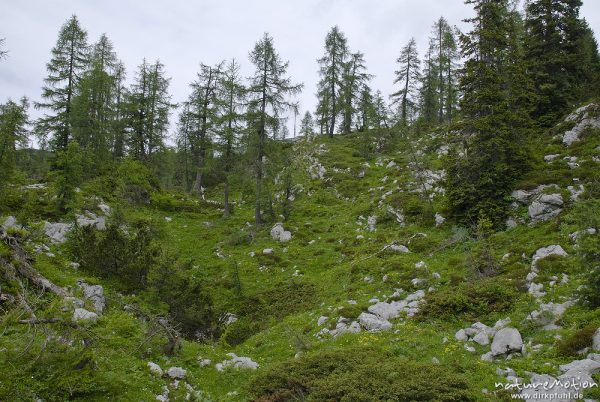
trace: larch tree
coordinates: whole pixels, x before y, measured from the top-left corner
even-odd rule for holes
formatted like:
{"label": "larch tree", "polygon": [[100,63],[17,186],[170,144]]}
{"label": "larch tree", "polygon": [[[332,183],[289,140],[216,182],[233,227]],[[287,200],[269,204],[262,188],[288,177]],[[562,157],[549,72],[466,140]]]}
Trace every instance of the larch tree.
{"label": "larch tree", "polygon": [[305,140],[310,141],[314,135],[314,128],[315,124],[314,119],[310,111],[306,111],[302,119],[301,119],[299,131],[300,136],[304,137]]}
{"label": "larch tree", "polygon": [[61,28],[57,42],[51,52],[53,56],[47,66],[48,76],[44,79],[45,85],[42,92],[42,102],[36,103],[34,107],[49,110],[44,116],[37,121],[38,132],[45,136],[52,135],[50,143],[52,149],[57,150],[65,149],[72,136],[72,103],[76,94],[77,86],[82,74],[89,65],[89,49],[87,43],[87,33],[80,25],[77,18],[74,14]]}
{"label": "larch tree", "polygon": [[289,62],[282,60],[274,47],[273,38],[266,33],[256,44],[249,57],[255,68],[255,73],[251,78],[248,90],[249,102],[248,119],[251,131],[252,145],[255,151],[256,196],[255,207],[255,221],[257,225],[262,224],[261,208],[262,184],[264,169],[263,165],[266,154],[266,144],[269,137],[276,134],[280,125],[280,115],[283,110],[293,108],[295,103],[289,101],[288,97],[298,94],[302,89],[302,84],[293,84],[291,78],[286,76]]}
{"label": "larch tree", "polygon": [[89,151],[95,162],[95,169],[111,157],[111,141],[113,125],[113,116],[116,112],[113,91],[115,87],[115,72],[118,61],[111,42],[104,33],[92,48],[89,68],[82,76],[78,83],[77,93],[73,99],[73,116],[72,120],[73,130],[73,138],[78,141],[81,148]]}
{"label": "larch tree", "polygon": [[126,71],[123,61],[118,61],[114,67],[113,78],[112,98],[113,106],[111,117],[111,131],[112,135],[111,140],[111,150],[113,158],[117,159],[122,158],[125,154],[125,149],[127,130],[127,106],[128,90],[125,84],[126,75]]}
{"label": "larch tree", "polygon": [[389,96],[399,109],[400,121],[403,125],[407,124],[409,119],[412,115],[417,102],[420,78],[420,61],[415,39],[411,38],[407,45],[401,51],[400,55],[397,60],[399,67],[395,72],[395,78],[394,83],[399,85],[400,89]]}
{"label": "larch tree", "polygon": [[129,153],[135,158],[142,161],[149,161],[152,154],[164,148],[164,140],[168,128],[170,111],[173,106],[170,101],[170,96],[168,90],[170,79],[165,77],[164,65],[158,61],[151,65],[144,61],[138,68],[137,76],[128,94],[128,120],[130,125],[129,146]]}
{"label": "larch tree", "polygon": [[355,115],[358,108],[362,91],[372,77],[367,71],[366,64],[364,58],[364,53],[357,52],[350,55],[348,62],[344,66],[344,71],[342,83],[341,100],[342,121],[341,126],[341,131],[345,133],[350,133]]}
{"label": "larch tree", "polygon": [[344,69],[350,55],[345,35],[340,30],[336,25],[327,34],[325,40],[325,54],[318,60],[320,78],[317,91],[319,116],[322,120],[322,125],[329,136],[333,137],[339,113],[341,109],[339,100],[343,85]]}
{"label": "larch tree", "polygon": [[193,188],[199,195],[203,193],[203,180],[205,172],[207,153],[210,145],[212,129],[216,126],[218,109],[217,92],[223,63],[219,63],[218,65],[212,66],[201,64],[200,71],[197,75],[197,79],[191,84],[192,92],[188,101],[193,118],[193,122],[190,139],[191,150],[196,162],[196,177]]}
{"label": "larch tree", "polygon": [[230,197],[230,185],[231,177],[236,161],[236,151],[242,133],[244,129],[244,112],[246,89],[243,84],[240,72],[240,65],[233,59],[225,65],[219,77],[217,94],[218,116],[218,124],[215,131],[223,174],[224,180],[224,216],[227,217],[231,214]]}

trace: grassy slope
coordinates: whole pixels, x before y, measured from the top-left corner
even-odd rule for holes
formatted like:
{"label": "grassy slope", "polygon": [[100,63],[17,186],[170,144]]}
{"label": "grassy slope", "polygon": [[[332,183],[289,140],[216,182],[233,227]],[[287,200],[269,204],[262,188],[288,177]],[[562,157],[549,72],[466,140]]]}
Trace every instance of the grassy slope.
{"label": "grassy slope", "polygon": [[[144,365],[151,359],[165,368],[178,364],[188,370],[188,381],[215,400],[248,400],[246,385],[255,372],[231,370],[217,373],[213,364],[224,360],[228,352],[251,357],[263,368],[292,358],[303,346],[310,345],[307,354],[318,354],[323,351],[373,345],[416,361],[430,362],[434,356],[445,366],[464,373],[476,394],[484,400],[490,399],[478,393],[483,388],[494,390],[494,382],[503,380],[495,372],[495,368],[510,366],[521,375],[526,371],[555,373],[553,369],[543,363],[561,364],[573,360],[556,355],[552,348],[554,333],[539,331],[523,323],[523,318],[537,306],[526,292],[519,292],[510,312],[484,312],[479,316],[459,317],[449,320],[395,320],[393,331],[340,336],[335,339],[318,340],[313,335],[320,330],[316,322],[321,314],[337,320],[340,308],[350,308],[349,300],[355,300],[359,308],[366,309],[373,296],[383,300],[399,288],[409,291],[432,286],[438,290],[451,289],[459,279],[467,275],[466,261],[475,241],[467,240],[445,248],[444,243],[454,235],[449,224],[436,228],[431,219],[410,219],[405,228],[391,220],[378,223],[376,232],[365,231],[364,223],[357,224],[358,216],[383,215],[378,203],[385,192],[400,187],[383,203],[403,207],[408,201],[418,209],[428,211],[429,204],[408,192],[416,186],[407,165],[411,158],[407,142],[399,141],[393,149],[376,158],[362,158],[355,150],[358,139],[352,136],[340,136],[333,139],[317,139],[314,145],[325,144],[326,152],[316,157],[327,169],[326,180],[311,180],[306,176],[300,181],[304,191],[298,194],[285,228],[292,231],[293,239],[287,244],[276,243],[269,235],[269,227],[259,230],[251,243],[236,240],[254,229],[246,224],[253,221],[251,204],[238,204],[234,215],[225,221],[214,208],[201,213],[183,212],[164,212],[149,208],[133,208],[126,210],[127,215],[148,217],[162,227],[165,234],[165,247],[183,259],[192,259],[198,275],[210,278],[212,294],[221,313],[229,312],[235,295],[231,286],[231,261],[237,261],[244,296],[262,295],[296,283],[314,285],[312,293],[291,302],[300,304],[301,309],[283,317],[263,317],[267,328],[234,348],[219,342],[208,344],[185,342],[181,353],[169,359],[157,352],[158,346],[144,358],[139,346],[144,342],[145,326],[117,307],[137,298],[119,296],[109,283],[103,282],[112,305],[94,328],[97,337],[94,350],[97,374],[114,384],[114,389],[105,389],[105,396],[124,390],[119,400],[152,400],[165,382],[150,375]],[[520,285],[529,270],[529,264],[522,254],[530,258],[537,248],[559,243],[571,255],[559,266],[573,278],[568,284],[549,291],[544,300],[554,300],[572,294],[581,283],[581,268],[567,234],[579,228],[569,222],[568,210],[558,220],[531,227],[525,225],[492,236],[493,253],[498,260],[507,252],[513,255],[502,263],[501,277]],[[490,349],[477,346],[477,354],[470,354],[452,337],[456,331],[478,320],[490,325],[507,315],[521,332],[525,341],[547,345],[540,352],[499,364],[480,361],[479,356]],[[576,171],[566,168],[566,162],[559,161],[550,165],[540,162],[524,181],[523,188],[553,182],[565,187],[576,177],[586,180],[597,167],[586,164]],[[57,249],[57,258],[38,257],[36,267],[59,285],[71,286],[82,277],[93,283],[99,280],[67,268],[68,262]],[[568,151],[555,142],[538,148],[537,158],[550,153],[589,157],[600,141],[597,131]],[[600,325],[600,313],[574,306],[563,318],[563,328],[555,333],[566,336],[585,323]],[[17,347],[28,330],[25,326],[11,326],[2,338],[2,348]],[[431,145],[422,159],[430,169],[441,166],[433,144],[440,139],[425,138],[422,145]],[[412,252],[408,254],[376,253],[392,241],[407,245]],[[50,316],[60,310],[46,295],[42,300]],[[212,359],[213,365],[201,368],[196,360],[200,357]],[[416,277],[427,279],[427,284],[414,287],[410,281]],[[437,196],[431,206],[441,212],[443,199]],[[19,367],[13,374],[2,381],[19,381]],[[261,256],[263,248],[274,248],[274,256]],[[426,261],[428,270],[414,268],[417,261]],[[369,164],[364,178],[357,178],[365,163]],[[386,168],[389,160],[394,160],[398,167]],[[433,271],[442,275],[439,281],[431,277]],[[410,238],[416,233],[425,233],[427,237]],[[371,284],[362,280],[367,276],[374,278]],[[221,195],[215,192],[208,197],[216,199]],[[217,257],[217,250],[227,258]]]}

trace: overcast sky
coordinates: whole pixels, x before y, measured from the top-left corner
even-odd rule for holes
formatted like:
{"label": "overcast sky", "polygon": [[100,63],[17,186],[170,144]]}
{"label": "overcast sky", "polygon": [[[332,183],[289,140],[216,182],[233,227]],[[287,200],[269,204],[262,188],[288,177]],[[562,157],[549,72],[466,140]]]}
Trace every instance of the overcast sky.
{"label": "overcast sky", "polygon": [[[73,14],[77,15],[92,43],[104,32],[113,41],[118,57],[125,62],[130,80],[144,57],[151,61],[158,59],[165,64],[167,75],[172,78],[170,89],[173,102],[183,101],[189,92],[188,85],[195,77],[200,62],[211,64],[234,57],[241,62],[243,75],[248,76],[253,72],[247,55],[264,32],[269,32],[274,38],[276,48],[284,60],[290,60],[289,73],[295,81],[306,85],[300,99],[301,111],[314,109],[317,74],[317,60],[322,54],[325,34],[334,25],[338,25],[348,38],[350,49],[364,52],[369,72],[375,75],[372,84],[373,90],[380,89],[386,96],[392,92],[393,72],[399,51],[413,35],[416,39],[420,52],[424,50],[433,22],[442,15],[453,25],[464,27],[463,19],[472,15],[471,7],[463,4],[463,0],[165,0],[3,0],[0,12],[0,38],[6,38],[6,47],[10,51],[8,59],[0,63],[0,103],[26,95],[33,100],[39,100],[51,48],[55,45],[59,28]],[[582,13],[598,36],[600,32],[600,0],[584,0]],[[176,122],[176,114],[172,114],[171,123]],[[34,118],[40,112],[32,111]]]}

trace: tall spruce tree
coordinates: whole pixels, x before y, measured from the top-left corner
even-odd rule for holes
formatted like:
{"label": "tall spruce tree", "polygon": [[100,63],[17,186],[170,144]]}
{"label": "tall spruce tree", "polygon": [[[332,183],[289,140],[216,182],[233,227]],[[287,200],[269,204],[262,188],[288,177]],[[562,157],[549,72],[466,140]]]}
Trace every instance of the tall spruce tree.
{"label": "tall spruce tree", "polygon": [[43,101],[35,104],[36,108],[43,108],[51,111],[37,121],[38,128],[37,132],[45,136],[52,135],[50,143],[53,150],[65,149],[72,136],[72,103],[76,94],[77,86],[82,74],[89,65],[89,51],[87,43],[87,33],[79,24],[78,18],[74,15],[61,27],[57,42],[51,53],[52,57],[47,66],[48,75],[43,88],[42,97]]}
{"label": "tall spruce tree", "polygon": [[515,119],[511,105],[518,104],[516,92],[511,90],[511,81],[521,75],[510,69],[516,64],[515,70],[522,68],[523,60],[518,57],[518,50],[510,47],[514,26],[507,0],[467,0],[466,4],[473,4],[476,14],[474,18],[467,20],[473,27],[472,31],[461,36],[462,53],[466,60],[460,84],[463,95],[461,103],[462,122],[460,126],[460,140],[462,146],[452,152],[448,163],[447,192],[450,211],[457,220],[463,223],[472,224],[483,218],[490,219],[497,227],[503,224],[509,202],[509,196],[516,180],[526,169],[528,157],[525,143],[527,131],[522,122]]}
{"label": "tall spruce tree", "polygon": [[590,83],[596,83],[600,66],[596,41],[586,21],[579,17],[582,0],[529,0],[526,6],[526,28],[525,53],[530,73],[533,77],[537,99],[537,106],[533,115],[542,126],[550,126],[575,103],[590,95]]}
{"label": "tall spruce tree", "polygon": [[318,101],[317,111],[321,124],[322,130],[332,137],[336,127],[337,119],[341,109],[340,102],[344,73],[344,67],[348,61],[349,53],[346,36],[335,25],[328,33],[325,39],[325,54],[318,60],[320,80],[318,84],[318,89],[317,93]]}
{"label": "tall spruce tree", "polygon": [[395,77],[394,84],[400,85],[400,89],[391,95],[390,97],[399,110],[399,119],[402,125],[406,125],[413,114],[417,101],[420,77],[420,61],[415,39],[411,38],[407,45],[403,48],[397,61],[399,68],[395,72]]}
{"label": "tall spruce tree", "polygon": [[298,94],[302,88],[302,84],[293,84],[290,78],[286,76],[289,62],[283,62],[274,47],[273,38],[266,33],[256,44],[249,57],[255,68],[255,74],[250,78],[249,93],[249,102],[248,119],[251,132],[251,144],[255,152],[256,196],[255,209],[255,221],[258,226],[262,223],[261,209],[262,185],[264,170],[263,166],[266,153],[266,147],[269,136],[275,135],[280,128],[280,113],[287,108],[292,108],[295,104],[287,100],[288,96]]}

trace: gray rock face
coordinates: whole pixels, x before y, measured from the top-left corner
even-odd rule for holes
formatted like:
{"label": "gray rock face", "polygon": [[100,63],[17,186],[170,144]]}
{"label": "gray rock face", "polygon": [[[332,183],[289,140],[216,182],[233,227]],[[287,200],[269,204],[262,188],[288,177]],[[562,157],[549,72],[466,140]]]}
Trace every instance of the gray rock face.
{"label": "gray rock face", "polygon": [[181,379],[185,378],[186,374],[186,370],[180,367],[170,367],[167,371],[167,376],[173,379]]}
{"label": "gray rock face", "polygon": [[600,116],[592,116],[598,112],[598,105],[592,103],[578,109],[566,118],[566,121],[576,122],[575,126],[563,134],[563,142],[566,146],[570,146],[574,143],[579,141],[581,133],[588,127],[595,128],[600,128]]}
{"label": "gray rock face", "polygon": [[549,220],[557,216],[561,213],[564,202],[560,194],[542,194],[532,202],[528,209],[528,213],[531,220],[534,223],[545,221]]}
{"label": "gray rock face", "polygon": [[281,242],[288,242],[292,237],[291,232],[289,231],[284,230],[283,224],[282,223],[278,223],[273,226],[273,227],[270,232],[272,238]]}
{"label": "gray rock face", "polygon": [[600,372],[600,362],[595,361],[590,359],[585,359],[581,360],[576,360],[564,365],[560,365],[559,368],[563,374],[568,374],[572,375],[581,374],[585,375],[590,376],[596,373]]}
{"label": "gray rock face", "polygon": [[367,330],[372,331],[378,331],[387,330],[391,329],[392,325],[390,322],[377,316],[377,315],[362,312],[358,318],[358,322]]}
{"label": "gray rock face", "polygon": [[508,327],[499,330],[494,336],[491,348],[491,352],[493,356],[497,356],[507,354],[514,352],[521,352],[523,347],[523,342],[520,334],[518,330],[514,328]]}
{"label": "gray rock face", "polygon": [[82,289],[85,298],[89,300],[93,303],[96,313],[102,314],[106,306],[106,302],[105,298],[103,294],[103,287],[100,285],[90,285],[80,280],[77,285]]}
{"label": "gray rock face", "polygon": [[82,308],[76,308],[74,311],[72,319],[75,322],[86,321],[90,321],[94,322],[98,319],[98,315],[95,313]]}
{"label": "gray rock face", "polygon": [[45,222],[44,227],[44,231],[46,235],[50,238],[53,243],[62,243],[66,241],[67,235],[71,229],[71,225],[64,223],[55,223]]}

